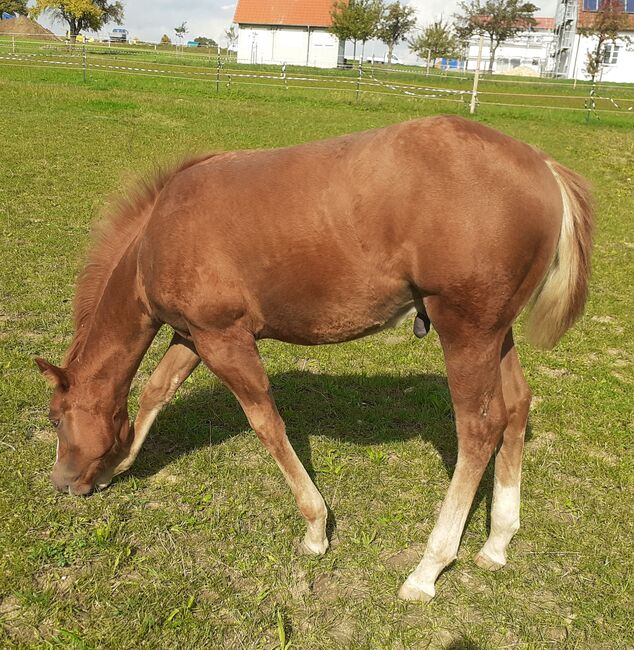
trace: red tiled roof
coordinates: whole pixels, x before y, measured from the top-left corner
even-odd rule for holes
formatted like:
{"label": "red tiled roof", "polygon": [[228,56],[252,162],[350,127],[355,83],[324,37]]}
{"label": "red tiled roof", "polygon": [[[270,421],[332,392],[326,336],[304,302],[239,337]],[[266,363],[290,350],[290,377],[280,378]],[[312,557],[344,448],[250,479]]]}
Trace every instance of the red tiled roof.
{"label": "red tiled roof", "polygon": [[[554,29],[554,25],[555,19],[548,17],[534,17],[536,22],[532,29],[550,30]],[[482,15],[476,16],[473,20],[476,24],[479,23],[482,25],[486,24],[489,21],[490,17],[489,15]]]}
{"label": "red tiled roof", "polygon": [[334,0],[239,0],[234,17],[234,22],[240,24],[280,25],[299,26],[330,27],[331,23],[330,13]]}
{"label": "red tiled roof", "polygon": [[553,30],[555,25],[555,19],[552,17],[535,17],[536,23],[537,23],[534,27],[534,29]]}

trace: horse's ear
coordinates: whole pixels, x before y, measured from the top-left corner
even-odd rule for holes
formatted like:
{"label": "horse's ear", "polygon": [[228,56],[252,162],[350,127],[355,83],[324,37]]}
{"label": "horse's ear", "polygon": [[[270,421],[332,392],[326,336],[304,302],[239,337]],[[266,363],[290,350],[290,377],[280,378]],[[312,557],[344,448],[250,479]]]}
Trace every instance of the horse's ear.
{"label": "horse's ear", "polygon": [[67,390],[69,386],[69,380],[65,370],[50,363],[44,359],[39,357],[35,357],[34,360],[42,373],[49,383],[55,388],[60,388],[63,390]]}

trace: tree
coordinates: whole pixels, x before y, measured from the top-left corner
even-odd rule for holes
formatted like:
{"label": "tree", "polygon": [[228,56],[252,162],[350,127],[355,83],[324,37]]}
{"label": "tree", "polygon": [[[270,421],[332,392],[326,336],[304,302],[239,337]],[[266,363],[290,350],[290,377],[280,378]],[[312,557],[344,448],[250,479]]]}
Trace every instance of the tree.
{"label": "tree", "polygon": [[176,35],[181,41],[181,44],[184,37],[188,32],[187,24],[185,20],[181,25],[174,28]]}
{"label": "tree", "polygon": [[68,23],[71,41],[75,42],[78,35],[84,30],[98,31],[111,22],[121,25],[124,14],[123,3],[119,0],[112,2],[105,0],[36,0],[36,3],[30,14],[36,19],[42,12],[47,12],[55,19]]}
{"label": "tree", "polygon": [[461,45],[460,41],[454,32],[450,24],[441,19],[432,23],[423,29],[422,33],[418,35],[413,39],[409,41],[409,47],[413,51],[421,58],[428,58],[434,63],[439,58],[455,58],[461,55]]}
{"label": "tree", "polygon": [[160,42],[160,44],[163,45],[169,45],[171,44],[171,40],[167,34],[165,34],[161,37]]}
{"label": "tree", "polygon": [[205,37],[200,36],[193,39],[200,47],[216,47],[217,43],[213,39],[206,37]]}
{"label": "tree", "polygon": [[0,17],[4,13],[13,14],[28,15],[27,0],[0,0]]}
{"label": "tree", "polygon": [[413,7],[401,5],[399,0],[386,8],[380,20],[376,34],[377,38],[387,45],[388,49],[388,63],[392,64],[393,49],[397,44],[405,39],[407,35],[416,24],[415,11]]}
{"label": "tree", "polygon": [[329,30],[343,41],[352,40],[354,44],[353,58],[356,58],[356,45],[360,40],[364,46],[366,41],[375,36],[383,11],[383,5],[382,0],[336,0],[331,10],[332,25]]}
{"label": "tree", "polygon": [[492,72],[496,52],[500,44],[520,32],[530,30],[537,24],[532,14],[538,9],[534,4],[520,0],[471,0],[470,4],[464,1],[459,4],[461,13],[454,15],[456,31],[460,40],[467,40],[474,34],[488,34],[490,45],[489,72]]}
{"label": "tree", "polygon": [[231,26],[224,31],[224,35],[226,39],[227,43],[227,50],[234,49],[237,43],[238,39],[238,33],[236,29],[236,26],[232,24]]}
{"label": "tree", "polygon": [[594,36],[598,39],[593,50],[588,50],[586,54],[586,71],[593,83],[605,64],[608,62],[609,54],[607,47],[608,43],[616,44],[619,39],[629,44],[633,41],[629,36],[619,34],[628,28],[628,19],[625,13],[623,0],[604,0],[600,3],[598,11],[590,17],[585,17],[577,32],[585,36]]}

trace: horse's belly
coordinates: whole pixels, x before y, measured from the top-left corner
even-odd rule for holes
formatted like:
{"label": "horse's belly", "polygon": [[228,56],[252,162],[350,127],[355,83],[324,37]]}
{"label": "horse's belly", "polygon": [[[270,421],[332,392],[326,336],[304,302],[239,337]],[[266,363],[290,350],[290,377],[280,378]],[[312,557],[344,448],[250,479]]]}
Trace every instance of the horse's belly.
{"label": "horse's belly", "polygon": [[374,302],[364,303],[356,298],[352,298],[346,303],[303,309],[296,305],[287,305],[278,313],[267,318],[264,326],[259,334],[260,338],[273,338],[287,342],[308,345],[335,343],[356,339],[372,334],[387,328],[396,327],[410,314],[416,312],[411,294],[399,300],[390,300],[386,303],[378,303]]}

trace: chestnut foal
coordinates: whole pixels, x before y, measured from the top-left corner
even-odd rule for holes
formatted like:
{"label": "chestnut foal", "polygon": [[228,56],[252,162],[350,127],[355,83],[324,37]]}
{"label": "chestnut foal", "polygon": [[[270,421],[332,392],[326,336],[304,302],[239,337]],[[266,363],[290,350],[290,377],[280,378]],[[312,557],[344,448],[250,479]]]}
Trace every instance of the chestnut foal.
{"label": "chestnut foal", "polygon": [[[426,601],[433,597],[436,577],[456,556],[465,521],[484,470],[497,446],[490,536],[475,561],[491,570],[505,565],[507,545],[519,526],[521,456],[530,398],[510,329],[521,310],[529,303],[528,339],[544,348],[554,345],[581,313],[586,299],[590,263],[592,218],[589,191],[580,177],[531,147],[484,126],[456,117],[437,117],[284,149],[225,153],[195,158],[149,183],[118,203],[103,226],[78,285],[75,307],[75,335],[62,369],[38,358],[39,367],[55,388],[49,414],[58,432],[58,453],[51,480],[59,490],[85,495],[131,466],[156,416],[201,360],[232,390],[258,437],[276,460],[308,525],[303,550],[319,555],[327,551],[326,504],[288,441],[256,344],[261,337],[308,345],[340,342],[361,337],[395,324],[412,310],[418,311],[417,332],[431,319],[443,346],[458,435],[458,459],[449,489],[421,561],[399,590],[401,598]],[[144,391],[134,427],[129,426],[127,404],[130,385],[141,360],[162,323],[177,332]]]}

